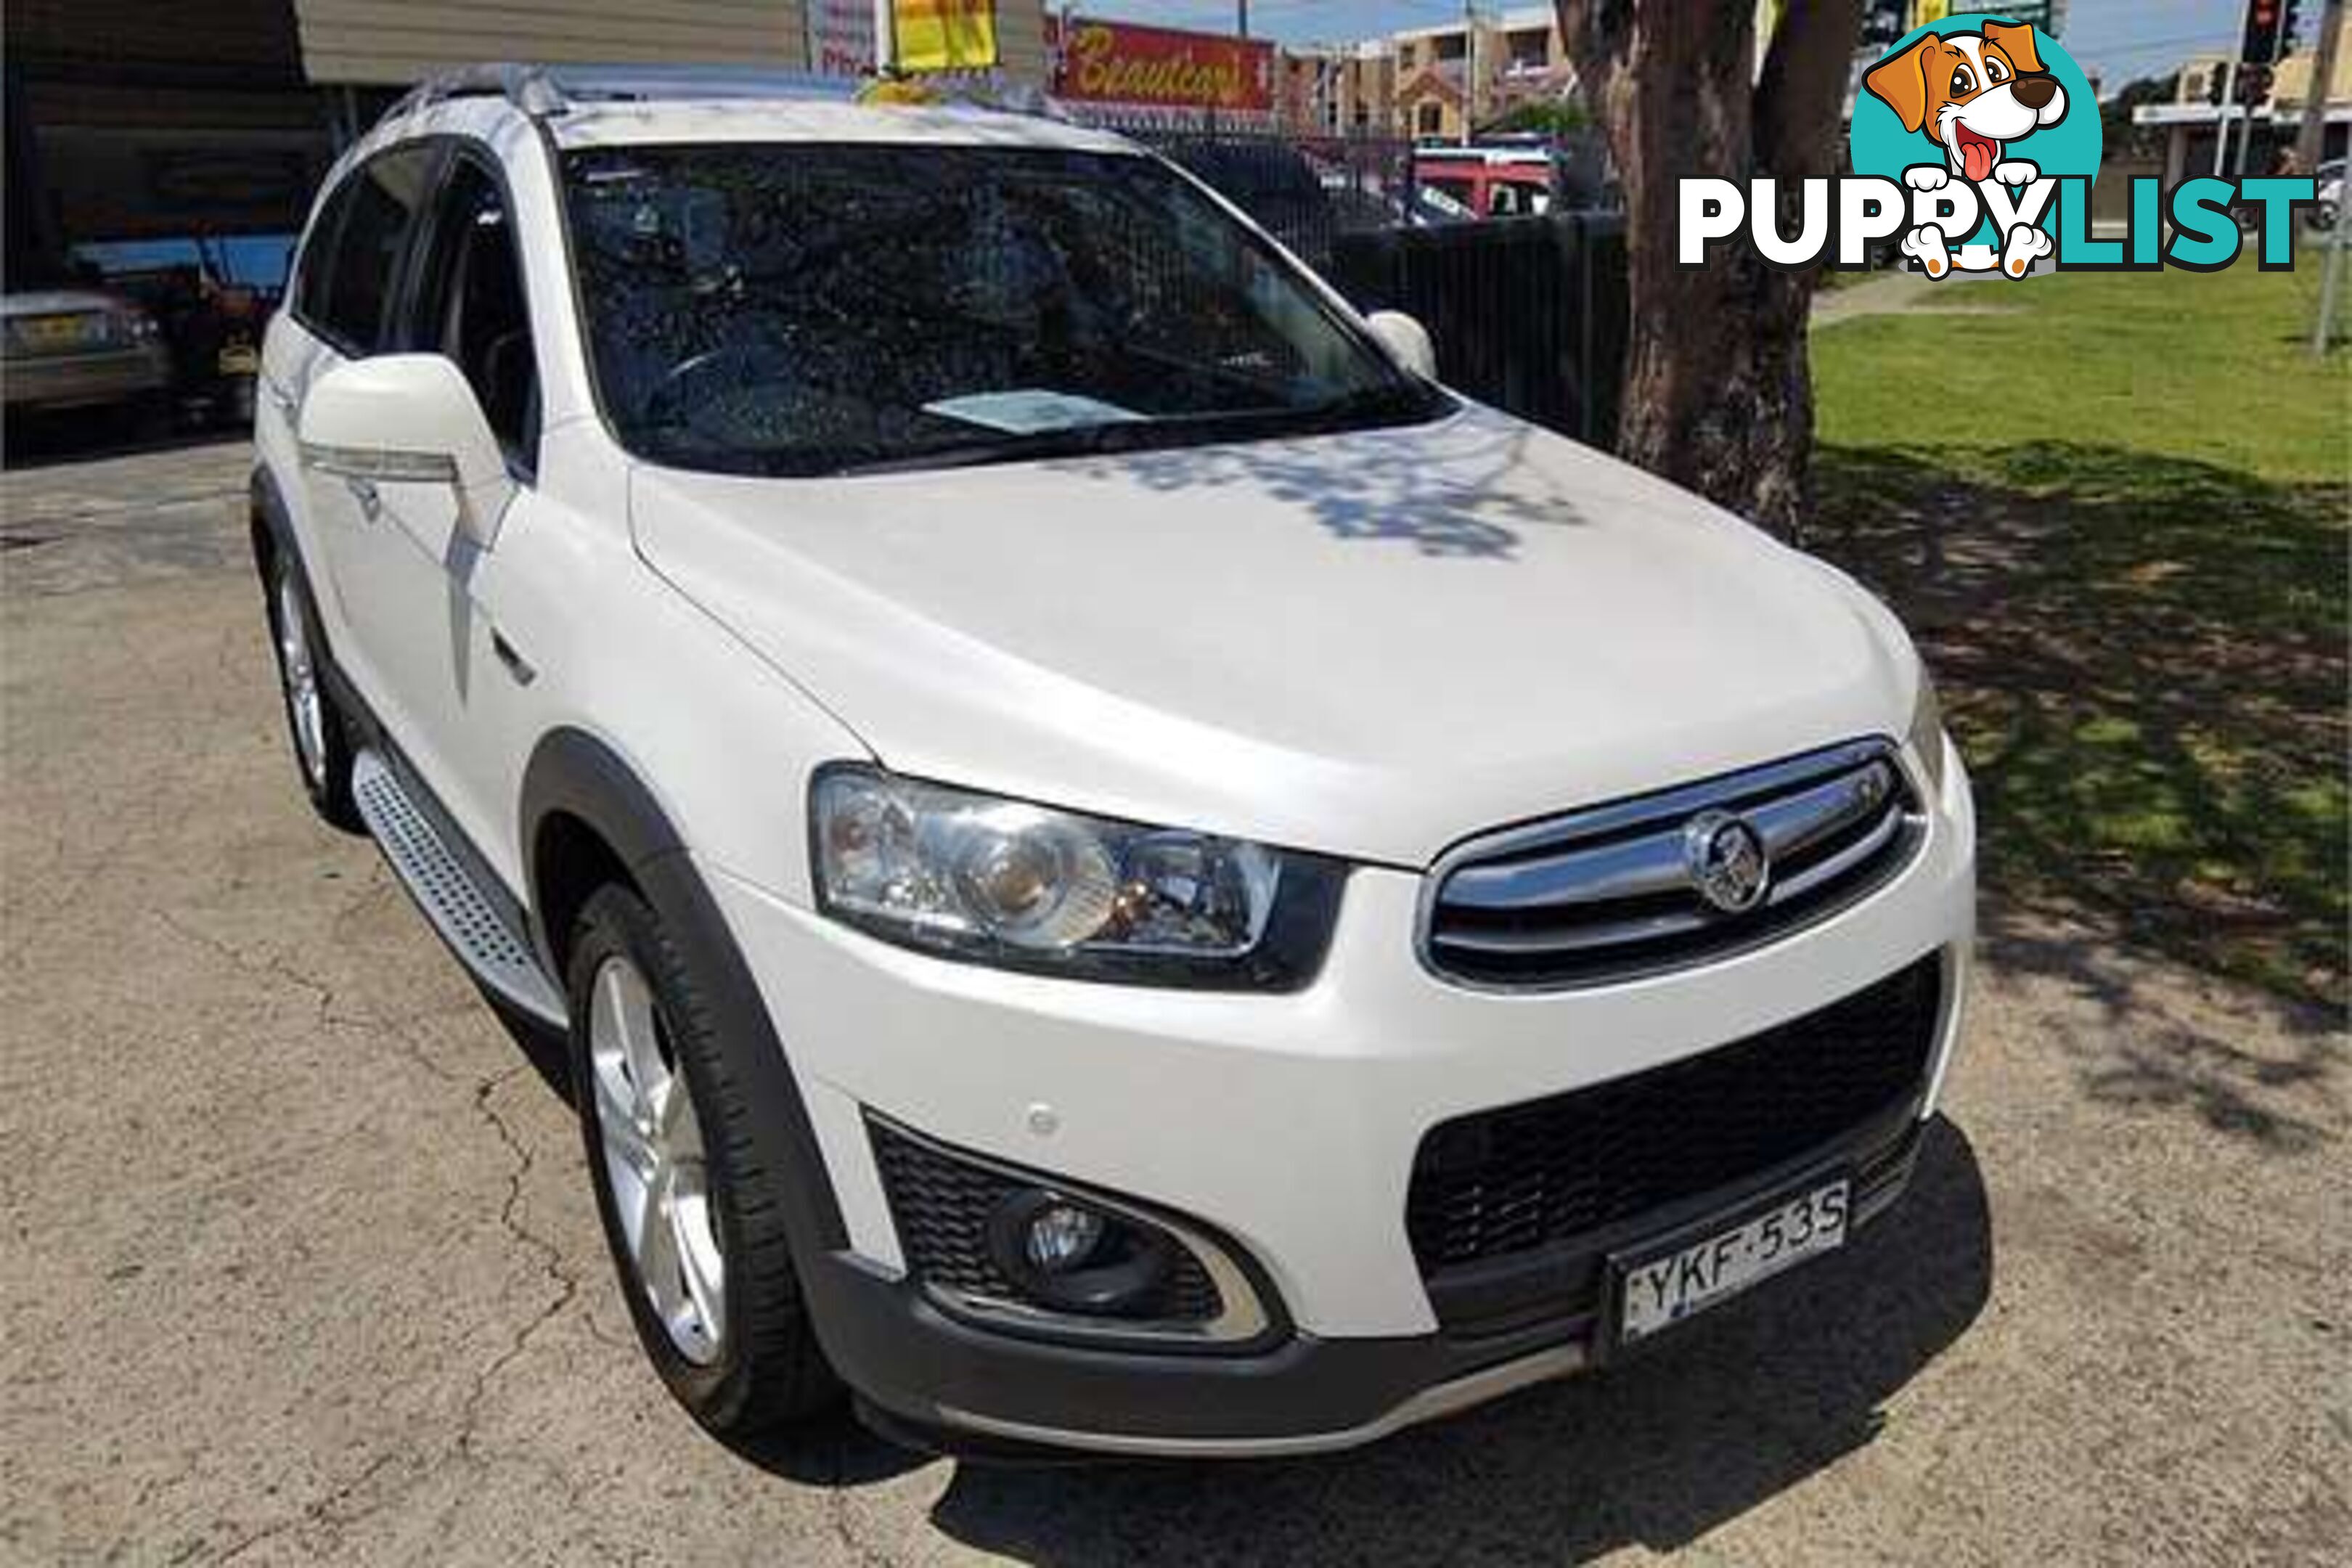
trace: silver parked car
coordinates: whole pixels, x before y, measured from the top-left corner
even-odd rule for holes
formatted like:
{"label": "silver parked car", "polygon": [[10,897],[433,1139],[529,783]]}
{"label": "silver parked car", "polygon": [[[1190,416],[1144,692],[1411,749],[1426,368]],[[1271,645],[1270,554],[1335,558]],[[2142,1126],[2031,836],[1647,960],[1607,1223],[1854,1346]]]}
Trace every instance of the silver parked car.
{"label": "silver parked car", "polygon": [[144,309],[121,296],[80,288],[12,291],[0,296],[0,401],[11,415],[28,409],[160,401],[171,384],[173,363],[155,321]]}

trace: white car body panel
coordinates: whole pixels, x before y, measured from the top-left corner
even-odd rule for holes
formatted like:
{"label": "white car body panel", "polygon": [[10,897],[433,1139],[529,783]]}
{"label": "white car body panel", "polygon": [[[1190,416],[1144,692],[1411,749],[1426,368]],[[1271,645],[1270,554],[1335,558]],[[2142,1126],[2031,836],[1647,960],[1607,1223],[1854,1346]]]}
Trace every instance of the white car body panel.
{"label": "white car body panel", "polygon": [[1760,533],[1629,467],[1492,411],[1469,409],[1437,424],[1299,441],[834,480],[771,481],[639,468],[630,494],[634,528],[652,566],[806,684],[899,772],[1138,820],[1202,828],[1387,864],[1419,868],[1463,835],[1871,734],[1901,737],[1914,696],[1911,659],[1847,584]]}
{"label": "white car body panel", "polygon": [[[1293,1324],[1325,1340],[1430,1335],[1437,1322],[1404,1229],[1405,1191],[1419,1139],[1445,1117],[1580,1088],[1689,1056],[1811,1012],[1938,952],[1948,979],[1923,1117],[1932,1113],[1958,1038],[1973,921],[1975,823],[1958,753],[1918,756],[1910,730],[1924,694],[1918,659],[1895,619],[1845,576],[1625,464],[1472,404],[1433,423],[1330,437],[1034,463],[798,480],[689,473],[631,458],[599,415],[559,209],[553,151],[648,142],[868,141],[1133,151],[1118,138],[1041,120],[828,103],[596,103],[538,127],[500,99],[431,103],[362,138],[336,170],[418,135],[468,139],[498,161],[521,243],[541,403],[540,448],[486,549],[459,548],[447,487],[383,484],[373,520],[341,481],[304,469],[293,431],[305,394],[341,358],[289,314],[268,332],[255,441],[307,566],[332,658],[510,894],[530,902],[532,847],[519,804],[526,765],[547,736],[579,730],[620,759],[678,832],[753,976],[805,1105],[854,1259],[883,1277],[907,1267],[866,1129],[872,1112],[948,1144],[1189,1215],[1227,1236],[1262,1267]],[[880,942],[818,912],[809,858],[809,784],[828,763],[877,761],[901,773],[1118,818],[1226,833],[1350,863],[1329,952],[1307,984],[1282,994],[1098,984],[957,962]],[[1564,991],[1497,993],[1444,982],[1418,961],[1418,918],[1430,865],[1465,837],[1871,736],[1895,742],[1924,810],[1916,855],[1859,901],[1759,947],[1663,973]]]}
{"label": "white car body panel", "polygon": [[[1152,1198],[1219,1226],[1255,1252],[1303,1329],[1328,1337],[1426,1334],[1435,1324],[1403,1230],[1405,1187],[1421,1132],[1452,1115],[1559,1092],[1652,1067],[1801,1015],[1950,943],[1973,922],[1974,825],[1965,774],[1955,753],[1920,858],[1891,885],[1826,922],[1738,958],[1635,982],[1550,994],[1475,993],[1441,983],[1411,961],[1420,877],[1366,868],[1352,874],[1332,950],[1316,984],[1297,994],[1198,994],[1078,984],[941,962],[868,939],[720,872],[711,879],[731,925],[739,931],[805,1085],[844,1106],[871,1105],[961,1147]],[[867,1201],[845,1207],[856,1248],[885,1268],[901,1264],[878,1188],[858,1185]],[[1967,975],[1962,944],[1939,1033],[1937,1079],[1951,1055]],[[841,1157],[860,1166],[863,1139],[844,1116]],[[1056,1131],[1039,1137],[1030,1117],[1035,1105],[1052,1108]]]}

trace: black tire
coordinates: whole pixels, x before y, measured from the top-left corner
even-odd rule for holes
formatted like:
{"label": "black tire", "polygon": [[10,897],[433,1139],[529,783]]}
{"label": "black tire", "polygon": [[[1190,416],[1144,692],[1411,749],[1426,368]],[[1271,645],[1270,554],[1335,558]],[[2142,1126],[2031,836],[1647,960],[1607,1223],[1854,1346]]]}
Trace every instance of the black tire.
{"label": "black tire", "polygon": [[[272,554],[265,592],[269,631],[279,678],[282,711],[287,723],[289,750],[305,795],[320,818],[341,831],[362,835],[366,829],[352,796],[352,752],[348,721],[335,703],[323,638],[308,584],[295,552],[281,547]],[[289,599],[299,620],[320,721],[320,765],[316,773],[307,761],[284,621]]]}
{"label": "black tire", "polygon": [[[704,1427],[728,1439],[745,1437],[825,1412],[838,1402],[843,1388],[823,1355],[793,1268],[785,1221],[787,1167],[772,1146],[773,1118],[744,1092],[760,1076],[738,1055],[748,1047],[719,1029],[693,957],[672,940],[660,919],[634,889],[609,884],[589,897],[574,926],[567,977],[571,1082],[601,1223],[642,1345],[670,1393]],[[706,1187],[724,1267],[723,1307],[715,1356],[699,1364],[683,1353],[655,1308],[622,1227],[606,1158],[591,1042],[593,988],[600,972],[613,958],[625,959],[646,981],[656,1015],[662,1059],[683,1080],[701,1131]]]}

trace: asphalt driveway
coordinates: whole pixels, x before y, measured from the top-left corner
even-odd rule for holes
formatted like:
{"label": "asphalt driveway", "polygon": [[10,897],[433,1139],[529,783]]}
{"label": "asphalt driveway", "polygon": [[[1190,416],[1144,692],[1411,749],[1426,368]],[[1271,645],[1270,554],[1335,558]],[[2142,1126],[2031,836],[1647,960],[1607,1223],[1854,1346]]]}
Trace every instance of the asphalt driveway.
{"label": "asphalt driveway", "polygon": [[1965,1058],[1906,1205],[1852,1249],[1692,1326],[1660,1353],[1347,1456],[1284,1464],[1007,1470],[903,1458],[842,1422],[791,1447],[738,1455],[705,1437],[669,1404],[635,1349],[596,1231],[572,1124],[551,1075],[498,1026],[367,846],[319,826],[297,795],[242,536],[243,448],[221,446],[20,469],[0,478],[0,1558],[14,1562],[1370,1563],[1554,1563],[1672,1555],[1736,1563],[2317,1562],[2352,1541],[2352,1076],[2339,1024],[2117,949],[2086,929],[2024,926],[1991,908]]}

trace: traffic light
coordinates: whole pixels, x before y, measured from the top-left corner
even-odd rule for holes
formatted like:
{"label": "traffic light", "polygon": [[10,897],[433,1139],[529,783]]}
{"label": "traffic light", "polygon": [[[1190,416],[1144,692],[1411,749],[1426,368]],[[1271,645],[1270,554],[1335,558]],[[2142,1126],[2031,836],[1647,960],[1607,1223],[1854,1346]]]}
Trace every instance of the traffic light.
{"label": "traffic light", "polygon": [[2245,16],[2245,26],[2240,59],[2247,64],[2268,65],[2280,57],[2291,0],[2248,0]]}
{"label": "traffic light", "polygon": [[2271,95],[2274,71],[2272,66],[2264,64],[2250,64],[2242,67],[2238,72],[2236,100],[2251,109],[2267,101]]}
{"label": "traffic light", "polygon": [[2204,82],[2206,102],[2217,107],[2223,103],[2231,72],[2225,62],[2214,61],[2207,68]]}

